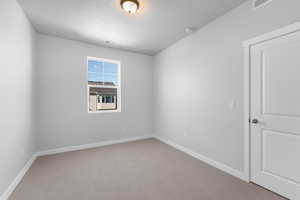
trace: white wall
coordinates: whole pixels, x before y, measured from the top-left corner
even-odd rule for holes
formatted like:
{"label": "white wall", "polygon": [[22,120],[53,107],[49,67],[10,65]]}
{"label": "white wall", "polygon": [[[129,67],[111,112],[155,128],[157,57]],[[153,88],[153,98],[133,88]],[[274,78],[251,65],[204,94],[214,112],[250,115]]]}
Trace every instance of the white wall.
{"label": "white wall", "polygon": [[[38,95],[37,100],[37,129],[39,149],[44,150],[73,145],[78,145],[116,139],[140,136],[152,133],[152,72],[153,57],[134,53],[106,48],[44,35],[38,35],[37,40],[37,91]],[[88,114],[87,109],[87,71],[86,60],[87,56],[104,58],[121,61],[122,99],[122,113],[106,113]]]}
{"label": "white wall", "polygon": [[35,139],[33,127],[33,118],[34,114],[33,105],[33,100],[34,96],[33,89],[34,48],[34,39],[35,33],[30,24],[27,20],[21,9],[15,0],[0,0],[0,64],[0,195],[4,192],[35,151]]}
{"label": "white wall", "polygon": [[[251,10],[251,0],[247,2],[211,23],[192,35],[183,39],[160,53],[155,57],[154,84],[154,132],[162,137],[193,150],[209,158],[227,165],[242,172],[243,168],[243,55],[242,41],[273,30],[300,20],[300,0],[274,0],[272,3],[256,11]],[[236,102],[236,107],[231,109],[232,102]]]}

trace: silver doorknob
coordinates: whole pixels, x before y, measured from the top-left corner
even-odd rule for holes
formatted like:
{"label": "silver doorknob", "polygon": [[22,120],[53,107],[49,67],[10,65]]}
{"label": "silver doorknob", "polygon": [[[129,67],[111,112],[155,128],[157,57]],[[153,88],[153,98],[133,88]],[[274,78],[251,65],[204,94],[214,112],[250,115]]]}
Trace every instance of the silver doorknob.
{"label": "silver doorknob", "polygon": [[257,124],[259,122],[258,119],[252,119],[252,121],[250,121],[254,124]]}

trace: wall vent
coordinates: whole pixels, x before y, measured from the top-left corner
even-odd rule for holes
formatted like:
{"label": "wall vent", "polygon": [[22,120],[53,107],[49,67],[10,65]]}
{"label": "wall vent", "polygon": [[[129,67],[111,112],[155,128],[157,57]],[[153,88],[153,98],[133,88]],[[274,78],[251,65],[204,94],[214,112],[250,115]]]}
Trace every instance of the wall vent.
{"label": "wall vent", "polygon": [[266,5],[272,1],[273,0],[253,0],[253,9],[257,9],[262,7]]}

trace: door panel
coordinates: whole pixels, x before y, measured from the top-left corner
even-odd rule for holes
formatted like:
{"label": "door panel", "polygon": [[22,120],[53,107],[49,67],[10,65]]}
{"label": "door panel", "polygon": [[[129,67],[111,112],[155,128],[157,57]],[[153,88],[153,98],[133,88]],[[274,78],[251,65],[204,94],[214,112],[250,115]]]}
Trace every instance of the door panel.
{"label": "door panel", "polygon": [[257,118],[259,123],[251,125],[251,181],[252,181],[284,196],[293,200],[300,199],[300,32],[295,32],[282,37],[266,41],[255,45],[251,47],[251,119]]}
{"label": "door panel", "polygon": [[268,114],[288,116],[300,116],[300,96],[291,86],[300,85],[299,70],[300,64],[299,53],[300,45],[300,41],[299,44],[286,44],[269,48],[262,50],[262,76],[263,105],[262,104],[263,114]]}
{"label": "door panel", "polygon": [[[292,134],[286,133],[270,130],[266,130],[262,129],[262,171],[265,172],[270,173],[276,176],[279,176],[285,179],[289,179],[289,180],[298,184],[300,183],[300,173],[298,173],[300,166],[300,162],[295,162],[295,158],[298,158],[297,152],[300,152],[300,136]],[[282,152],[282,144],[286,144],[285,150]]]}

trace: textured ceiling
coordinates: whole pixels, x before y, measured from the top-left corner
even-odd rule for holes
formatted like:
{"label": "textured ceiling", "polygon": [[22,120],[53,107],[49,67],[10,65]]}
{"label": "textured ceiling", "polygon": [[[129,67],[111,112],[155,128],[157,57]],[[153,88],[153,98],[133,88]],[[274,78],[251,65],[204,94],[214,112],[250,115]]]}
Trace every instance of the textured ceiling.
{"label": "textured ceiling", "polygon": [[38,32],[42,33],[80,41],[123,49],[153,55],[165,48],[166,48],[185,36],[185,28],[189,27],[200,28],[246,0],[139,0],[141,7],[137,14],[130,15],[121,10],[120,5],[120,0],[18,0],[21,6]]}

